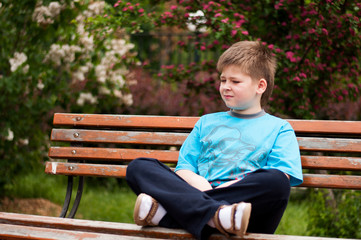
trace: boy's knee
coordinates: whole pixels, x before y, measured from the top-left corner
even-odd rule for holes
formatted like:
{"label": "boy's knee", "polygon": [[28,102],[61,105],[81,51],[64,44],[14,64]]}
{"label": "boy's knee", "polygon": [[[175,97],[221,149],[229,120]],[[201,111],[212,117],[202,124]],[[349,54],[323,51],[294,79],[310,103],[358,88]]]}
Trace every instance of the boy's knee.
{"label": "boy's knee", "polygon": [[145,158],[136,158],[129,163],[127,167],[127,175],[130,174],[144,170],[149,162],[155,161],[155,159]]}
{"label": "boy's knee", "polygon": [[272,191],[276,194],[282,199],[288,200],[290,194],[290,190],[291,188],[289,178],[281,171],[274,169],[270,169],[268,170],[271,174],[271,176],[269,180],[271,182],[269,182],[272,188]]}
{"label": "boy's knee", "polygon": [[284,200],[288,201],[288,200],[290,193],[290,182],[287,176],[281,171],[274,169],[263,169],[258,172],[263,175],[262,176],[261,184],[263,184],[267,188],[269,193],[275,197],[279,198],[279,200]]}

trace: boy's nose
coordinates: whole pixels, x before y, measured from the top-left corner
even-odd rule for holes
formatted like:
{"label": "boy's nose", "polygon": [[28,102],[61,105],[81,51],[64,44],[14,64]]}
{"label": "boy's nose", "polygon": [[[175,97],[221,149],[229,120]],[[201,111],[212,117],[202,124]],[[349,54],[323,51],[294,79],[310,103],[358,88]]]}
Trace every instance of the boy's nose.
{"label": "boy's nose", "polygon": [[230,89],[230,85],[227,81],[223,86],[224,89],[230,90],[231,88]]}

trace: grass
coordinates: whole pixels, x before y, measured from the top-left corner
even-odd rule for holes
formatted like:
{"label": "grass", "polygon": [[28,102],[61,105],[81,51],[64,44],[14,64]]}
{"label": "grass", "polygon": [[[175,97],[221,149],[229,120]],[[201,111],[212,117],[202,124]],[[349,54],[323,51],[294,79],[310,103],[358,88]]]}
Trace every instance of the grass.
{"label": "grass", "polygon": [[[85,184],[83,196],[77,213],[76,218],[106,221],[134,223],[132,218],[134,203],[137,196],[129,189],[124,180],[119,180],[112,178],[87,178]],[[20,175],[13,178],[12,184],[6,186],[5,196],[17,198],[44,198],[61,205],[64,201],[67,178],[63,176],[57,176],[47,175],[43,172],[30,172],[25,175]],[[298,235],[307,235],[307,226],[308,212],[307,201],[300,201],[297,193],[291,195],[297,197],[292,197],[278,228],[275,234]],[[73,198],[76,195],[74,191]]]}

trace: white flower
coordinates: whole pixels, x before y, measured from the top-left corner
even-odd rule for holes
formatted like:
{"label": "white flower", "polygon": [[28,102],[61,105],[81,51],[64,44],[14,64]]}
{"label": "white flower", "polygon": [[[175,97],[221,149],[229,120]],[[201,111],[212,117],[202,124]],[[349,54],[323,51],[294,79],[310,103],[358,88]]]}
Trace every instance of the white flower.
{"label": "white flower", "polygon": [[48,5],[50,6],[48,7],[52,17],[55,17],[60,14],[61,9],[62,11],[62,6],[57,2],[52,2]]}
{"label": "white flower", "polygon": [[90,102],[88,103],[95,104],[97,102],[97,98],[95,97],[90,93],[80,93],[80,95],[77,101],[77,103],[79,106],[83,106],[85,102]]}
{"label": "white flower", "polygon": [[32,16],[33,21],[35,21],[41,25],[47,25],[53,23],[54,21],[53,19],[59,15],[61,11],[61,10],[65,8],[65,6],[60,4],[59,2],[51,2],[47,8],[47,6],[43,6],[39,4],[35,9]]}
{"label": "white flower", "polygon": [[73,82],[82,81],[86,80],[85,79],[85,77],[84,72],[83,72],[79,70],[77,71],[72,74],[73,80]]}
{"label": "white flower", "polygon": [[[204,15],[203,11],[199,10],[197,12],[189,14],[187,26],[188,30],[192,31],[192,32],[196,31],[198,25],[206,23],[206,19],[204,19]],[[203,32],[207,31],[205,27],[201,27],[198,31]],[[190,21],[193,19],[196,19],[196,25]]]}
{"label": "white flower", "polygon": [[103,86],[101,86],[99,90],[99,93],[105,95],[109,95],[111,92],[107,87]]}
{"label": "white flower", "polygon": [[19,143],[22,145],[28,145],[29,144],[29,140],[27,139],[19,139]]}
{"label": "white flower", "polygon": [[41,80],[40,80],[37,85],[37,87],[40,91],[41,90],[45,87]]}
{"label": "white flower", "polygon": [[23,69],[23,73],[27,74],[25,73],[27,73],[29,69],[29,65],[27,65],[29,64],[25,65]]}
{"label": "white flower", "polygon": [[104,1],[98,1],[91,3],[88,7],[88,9],[90,13],[91,16],[99,15],[102,14],[104,9],[105,3]]}
{"label": "white flower", "polygon": [[14,57],[9,60],[11,66],[11,70],[12,72],[16,71],[19,67],[20,66],[25,62],[27,61],[27,56],[23,53],[15,52],[14,55]]}
{"label": "white flower", "polygon": [[92,51],[94,48],[94,43],[93,36],[89,36],[84,34],[83,35],[80,39],[80,42],[84,47],[87,51]]}
{"label": "white flower", "polygon": [[8,133],[6,137],[5,138],[6,140],[11,141],[14,139],[14,134],[12,130],[10,129],[8,129]]}
{"label": "white flower", "polygon": [[116,96],[118,98],[122,98],[123,96],[122,92],[116,89],[113,91],[115,97]]}
{"label": "white flower", "polygon": [[61,46],[57,44],[52,44],[48,53],[45,57],[44,60],[46,62],[51,62],[55,63],[56,66],[60,66],[62,64],[61,60],[63,60],[65,64],[69,64],[75,60],[75,53],[77,52],[81,52],[82,49],[78,46],[65,44],[66,45]]}
{"label": "white flower", "polygon": [[125,105],[129,106],[133,104],[133,99],[132,94],[127,94],[123,96],[123,99],[122,99]]}
{"label": "white flower", "polygon": [[53,23],[52,15],[48,7],[44,6],[36,7],[33,13],[32,19],[38,23],[42,25],[47,25]]}

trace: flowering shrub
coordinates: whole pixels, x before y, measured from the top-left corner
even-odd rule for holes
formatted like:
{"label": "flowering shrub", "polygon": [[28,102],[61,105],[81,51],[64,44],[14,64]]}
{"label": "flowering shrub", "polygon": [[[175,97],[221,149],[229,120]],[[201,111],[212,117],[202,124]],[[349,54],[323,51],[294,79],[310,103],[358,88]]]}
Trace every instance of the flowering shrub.
{"label": "flowering shrub", "polygon": [[133,101],[132,96],[129,91],[129,86],[135,82],[127,78],[129,67],[136,63],[135,55],[131,52],[134,46],[128,41],[125,32],[109,30],[106,38],[93,32],[85,27],[86,19],[102,15],[108,6],[104,1],[51,1],[20,1],[15,4],[10,1],[1,1],[0,6],[0,39],[1,43],[0,74],[0,160],[0,193],[5,184],[10,181],[13,174],[42,162],[47,152],[46,150],[49,126],[54,111],[100,113],[115,112],[125,106],[131,105]]}
{"label": "flowering shrub", "polygon": [[[297,118],[327,118],[327,111],[323,110],[330,102],[337,102],[357,99],[361,87],[360,82],[361,34],[360,30],[361,4],[356,1],[298,1],[290,0],[268,1],[244,1],[237,3],[228,0],[214,1],[202,1],[186,0],[170,1],[164,4],[154,4],[150,5],[119,0],[116,2],[105,18],[97,18],[95,26],[115,28],[125,23],[125,20],[130,23],[126,29],[130,34],[143,29],[157,31],[167,29],[188,31],[195,30],[194,41],[190,41],[194,48],[201,52],[215,52],[226,49],[232,44],[241,40],[260,40],[277,55],[279,63],[274,93],[269,106],[271,112]],[[170,81],[199,81],[195,79],[198,70],[191,66],[184,66],[182,71],[174,72],[177,66],[171,69],[163,68],[160,77]],[[208,68],[203,70],[211,75],[215,74],[215,58],[207,64]],[[200,89],[211,92],[211,98],[215,97],[217,89],[210,85],[204,87],[201,83]],[[185,51],[190,48],[184,42],[180,42],[179,47]],[[188,77],[183,79],[184,74]]]}

